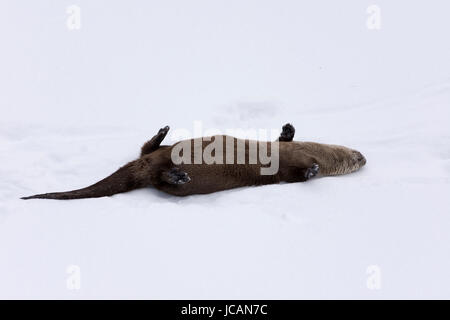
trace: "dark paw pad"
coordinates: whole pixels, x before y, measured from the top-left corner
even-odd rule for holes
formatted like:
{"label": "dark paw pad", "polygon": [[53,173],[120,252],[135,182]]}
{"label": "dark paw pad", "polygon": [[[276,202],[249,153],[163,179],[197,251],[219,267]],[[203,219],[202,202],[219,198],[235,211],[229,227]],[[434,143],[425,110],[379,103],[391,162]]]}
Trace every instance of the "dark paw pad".
{"label": "dark paw pad", "polygon": [[309,179],[315,176],[319,173],[319,165],[317,164],[313,164],[311,168],[306,169],[305,174],[305,178]]}
{"label": "dark paw pad", "polygon": [[279,138],[279,141],[286,141],[288,142],[293,140],[295,133],[295,129],[290,123],[286,124],[282,127],[282,131]]}
{"label": "dark paw pad", "polygon": [[184,184],[190,181],[191,180],[187,173],[182,171],[177,168],[172,168],[167,174],[167,179],[169,183],[176,184]]}
{"label": "dark paw pad", "polygon": [[166,127],[162,128],[158,131],[158,135],[163,135],[165,136],[168,132],[170,128],[169,126],[164,126]]}

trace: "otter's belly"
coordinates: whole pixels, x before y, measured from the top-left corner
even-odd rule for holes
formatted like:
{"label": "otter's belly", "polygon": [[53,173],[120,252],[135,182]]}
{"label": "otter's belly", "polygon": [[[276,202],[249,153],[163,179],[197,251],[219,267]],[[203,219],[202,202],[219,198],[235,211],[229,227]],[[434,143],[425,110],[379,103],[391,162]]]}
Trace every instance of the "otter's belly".
{"label": "otter's belly", "polygon": [[177,167],[188,174],[191,180],[187,183],[178,185],[163,184],[157,188],[170,194],[181,196],[196,194],[206,194],[240,187],[274,183],[279,181],[273,177],[263,176],[260,173],[260,165],[254,165],[220,164],[214,164],[208,165],[204,164],[200,165],[190,164],[192,165],[181,165]]}

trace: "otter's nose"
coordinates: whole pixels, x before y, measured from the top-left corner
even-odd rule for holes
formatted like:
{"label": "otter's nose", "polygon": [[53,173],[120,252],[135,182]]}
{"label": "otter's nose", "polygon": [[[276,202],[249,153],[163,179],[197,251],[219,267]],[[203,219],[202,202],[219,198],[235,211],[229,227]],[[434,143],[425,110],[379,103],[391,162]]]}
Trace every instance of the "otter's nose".
{"label": "otter's nose", "polygon": [[361,166],[365,165],[366,163],[366,159],[360,152],[356,151],[356,158],[359,164],[360,162]]}

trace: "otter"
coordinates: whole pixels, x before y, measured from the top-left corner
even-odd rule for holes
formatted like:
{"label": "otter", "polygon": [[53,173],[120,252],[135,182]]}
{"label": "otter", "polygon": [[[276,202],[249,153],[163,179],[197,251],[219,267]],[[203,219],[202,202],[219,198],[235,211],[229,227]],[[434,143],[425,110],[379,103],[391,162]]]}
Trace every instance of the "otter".
{"label": "otter", "polygon": [[40,194],[21,198],[25,200],[32,199],[56,199],[61,200],[91,198],[110,196],[139,188],[151,186],[166,193],[177,196],[186,196],[196,194],[205,194],[240,187],[273,184],[284,182],[304,182],[316,176],[327,176],[347,174],[355,171],[366,165],[366,159],[360,152],[343,146],[306,142],[293,141],[295,129],[290,123],[283,125],[279,138],[274,142],[265,142],[268,151],[273,152],[276,143],[278,150],[278,170],[273,174],[263,175],[261,169],[266,166],[259,160],[253,163],[240,163],[234,159],[232,163],[222,163],[218,161],[210,164],[196,163],[193,155],[187,156],[193,161],[186,161],[179,163],[174,163],[173,158],[174,148],[179,148],[181,143],[190,146],[200,143],[201,151],[207,150],[210,141],[224,140],[233,142],[233,159],[238,145],[245,146],[244,155],[248,160],[251,144],[256,141],[238,139],[233,137],[219,135],[206,138],[200,138],[181,141],[169,146],[161,145],[169,130],[168,126],[160,129],[156,135],[142,146],[139,158],[125,165],[109,176],[98,182],[88,187],[71,191]]}

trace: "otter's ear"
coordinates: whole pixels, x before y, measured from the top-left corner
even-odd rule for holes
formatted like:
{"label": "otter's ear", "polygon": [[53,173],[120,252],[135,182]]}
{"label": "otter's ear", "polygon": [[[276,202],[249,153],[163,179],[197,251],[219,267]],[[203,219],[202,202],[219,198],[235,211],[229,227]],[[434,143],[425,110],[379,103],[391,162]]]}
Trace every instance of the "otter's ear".
{"label": "otter's ear", "polygon": [[160,129],[157,134],[144,144],[141,149],[141,157],[154,151],[159,148],[160,145],[163,140],[167,134],[170,128],[169,126],[165,126],[165,127]]}
{"label": "otter's ear", "polygon": [[295,133],[295,129],[293,125],[289,123],[287,123],[282,127],[282,131],[279,138],[278,137],[277,141],[291,142],[293,140]]}

